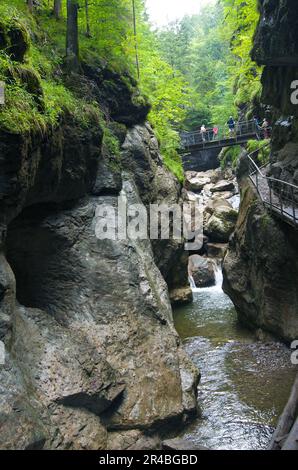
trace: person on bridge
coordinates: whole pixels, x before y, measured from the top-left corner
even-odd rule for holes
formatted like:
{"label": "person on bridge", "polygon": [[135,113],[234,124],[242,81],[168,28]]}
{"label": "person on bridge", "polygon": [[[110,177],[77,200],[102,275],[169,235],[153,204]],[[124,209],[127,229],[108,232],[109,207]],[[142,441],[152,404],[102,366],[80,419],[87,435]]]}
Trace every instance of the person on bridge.
{"label": "person on bridge", "polygon": [[261,128],[262,127],[264,134],[264,139],[268,139],[270,137],[269,132],[269,123],[265,117],[263,121]]}
{"label": "person on bridge", "polygon": [[201,132],[203,142],[207,141],[206,140],[206,134],[207,130],[205,126],[205,124],[202,124],[200,131],[200,134]]}
{"label": "person on bridge", "polygon": [[231,117],[230,115],[229,121],[228,119],[227,124],[229,129],[229,133],[232,138],[233,133],[234,135],[235,129],[235,122],[232,115]]}
{"label": "person on bridge", "polygon": [[215,140],[218,136],[219,129],[218,126],[214,125],[212,132],[213,130],[213,140]]}

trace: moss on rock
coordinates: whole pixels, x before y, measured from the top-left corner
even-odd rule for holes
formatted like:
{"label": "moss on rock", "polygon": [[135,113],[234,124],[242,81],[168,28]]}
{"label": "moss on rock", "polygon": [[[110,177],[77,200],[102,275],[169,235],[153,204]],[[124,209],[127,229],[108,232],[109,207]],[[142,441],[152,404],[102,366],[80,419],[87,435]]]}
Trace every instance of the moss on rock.
{"label": "moss on rock", "polygon": [[30,47],[30,38],[29,33],[24,24],[14,17],[5,17],[0,19],[0,51],[3,50],[14,60],[18,62],[22,62],[26,53],[27,53]]}

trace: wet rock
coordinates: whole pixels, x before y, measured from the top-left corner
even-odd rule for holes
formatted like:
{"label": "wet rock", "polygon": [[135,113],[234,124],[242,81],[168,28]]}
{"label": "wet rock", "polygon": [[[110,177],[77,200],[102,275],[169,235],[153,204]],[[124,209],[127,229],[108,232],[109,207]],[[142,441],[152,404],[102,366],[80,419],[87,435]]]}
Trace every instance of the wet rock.
{"label": "wet rock", "polygon": [[160,450],[161,448],[161,442],[159,437],[157,436],[148,436],[142,435],[133,445],[127,448],[127,450],[137,450],[141,451],[152,450]]}
{"label": "wet rock", "polygon": [[[165,423],[175,416],[179,421],[196,412],[196,393],[183,390],[182,378],[187,374],[197,382],[189,363],[180,359],[185,354],[179,345],[179,340],[174,328],[166,283],[155,264],[149,240],[100,240],[95,237],[94,229],[98,219],[94,217],[96,207],[105,204],[115,205],[118,201],[116,196],[105,196],[77,204],[69,209],[55,211],[48,215],[31,211],[19,218],[10,229],[8,236],[8,255],[19,284],[18,298],[23,304],[44,309],[49,317],[48,328],[42,326],[44,320],[29,320],[18,328],[24,332],[19,336],[28,338],[24,344],[19,340],[19,360],[24,357],[24,368],[35,375],[29,378],[41,402],[60,404],[61,409],[79,407],[96,415],[101,414],[106,429],[151,429],[157,423]],[[134,182],[128,179],[124,184],[126,196],[131,203],[141,203]],[[36,348],[44,344],[47,352],[33,353],[39,366],[30,363],[29,347],[35,334],[38,339]],[[45,371],[49,374],[51,365],[48,361],[52,356],[62,379],[56,377],[44,385]],[[89,345],[86,351],[86,361],[77,357],[81,350],[78,335]],[[118,404],[104,410],[105,405],[116,400]],[[65,343],[72,358],[66,361]],[[125,392],[117,399],[122,390],[117,385],[126,385]],[[150,381],[144,372],[144,368],[150,371]],[[102,360],[96,360],[96,354],[103,355]],[[83,380],[85,367],[88,376]],[[35,333],[35,322],[40,326]],[[61,337],[66,337],[63,346]],[[116,392],[108,396],[110,390]],[[62,332],[58,324],[63,325]],[[113,374],[116,370],[117,380]]]}
{"label": "wet rock", "polygon": [[205,185],[210,183],[212,181],[211,180],[207,175],[198,173],[193,176],[188,177],[187,175],[186,177],[185,186],[187,190],[195,192],[199,192],[203,189]]}
{"label": "wet rock", "polygon": [[[232,208],[230,204],[224,199],[219,201],[212,205],[213,209],[213,213],[208,219],[206,224],[204,228],[204,232],[205,232],[212,242],[223,243],[227,243],[229,239],[235,228],[238,212]],[[221,203],[224,202],[224,204]]]}
{"label": "wet rock", "polygon": [[223,259],[228,248],[228,244],[226,243],[207,243],[207,253],[208,257],[215,258]]}
{"label": "wet rock", "polygon": [[264,2],[260,2],[261,12],[259,24],[256,33],[254,41],[253,54],[254,59],[259,63],[275,67],[282,66],[296,67],[298,54],[298,21],[296,12],[297,3],[293,0],[286,0],[282,2],[276,2],[273,0],[269,0]]}
{"label": "wet rock", "polygon": [[207,287],[215,285],[215,276],[214,263],[210,260],[199,255],[194,254],[189,257],[189,273],[193,278],[197,287]]}
{"label": "wet rock", "polygon": [[187,304],[191,302],[192,302],[193,298],[192,291],[190,287],[182,287],[184,288],[179,288],[171,290],[170,293],[170,299],[172,306],[177,306]]}
{"label": "wet rock", "polygon": [[209,450],[207,447],[199,445],[189,440],[182,439],[176,438],[172,439],[170,439],[162,441],[162,449],[165,450],[189,451],[192,450]]}
{"label": "wet rock", "polygon": [[221,180],[213,186],[210,190],[213,193],[217,192],[221,192],[234,191],[235,189],[235,185],[233,181]]}

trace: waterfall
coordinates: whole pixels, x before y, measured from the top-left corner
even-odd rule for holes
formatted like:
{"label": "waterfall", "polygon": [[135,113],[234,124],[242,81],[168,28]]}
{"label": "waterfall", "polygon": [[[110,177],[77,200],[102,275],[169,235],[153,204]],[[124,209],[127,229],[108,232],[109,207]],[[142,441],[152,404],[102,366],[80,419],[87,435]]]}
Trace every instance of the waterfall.
{"label": "waterfall", "polygon": [[223,276],[221,264],[217,264],[216,262],[215,267],[215,286],[212,287],[217,290],[222,290]]}
{"label": "waterfall", "polygon": [[192,276],[190,274],[189,276],[189,280],[190,286],[192,289],[196,289],[196,285],[194,280]]}

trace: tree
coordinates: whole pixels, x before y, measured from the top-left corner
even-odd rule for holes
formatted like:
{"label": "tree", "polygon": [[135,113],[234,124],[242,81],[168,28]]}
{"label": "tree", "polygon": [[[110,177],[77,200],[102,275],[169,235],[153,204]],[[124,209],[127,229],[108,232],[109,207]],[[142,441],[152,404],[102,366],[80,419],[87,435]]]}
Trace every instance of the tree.
{"label": "tree", "polygon": [[27,4],[30,12],[32,13],[33,11],[33,0],[27,0]]}
{"label": "tree", "polygon": [[66,45],[66,58],[68,66],[70,71],[78,71],[79,67],[79,50],[78,27],[78,10],[79,6],[78,4],[78,0],[67,0],[67,22]]}
{"label": "tree", "polygon": [[58,20],[61,18],[62,4],[62,0],[54,0],[54,10],[53,10],[55,18]]}
{"label": "tree", "polygon": [[86,37],[91,37],[90,23],[89,8],[89,4],[88,0],[85,0],[85,8],[86,26]]}

